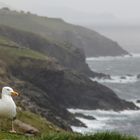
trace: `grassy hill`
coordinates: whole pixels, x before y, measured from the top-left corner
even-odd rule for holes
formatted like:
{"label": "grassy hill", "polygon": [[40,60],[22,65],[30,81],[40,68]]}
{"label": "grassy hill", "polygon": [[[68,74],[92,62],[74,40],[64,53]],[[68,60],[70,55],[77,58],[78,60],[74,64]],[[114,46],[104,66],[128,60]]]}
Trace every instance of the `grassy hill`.
{"label": "grassy hill", "polygon": [[93,134],[88,135],[84,135],[72,133],[68,133],[64,132],[58,133],[51,132],[41,137],[36,137],[32,138],[25,136],[13,134],[9,134],[5,132],[1,133],[0,134],[0,140],[5,139],[16,140],[20,140],[18,139],[23,140],[138,140],[138,138],[131,136],[123,135],[116,133],[104,132],[106,133],[98,133],[91,135]]}
{"label": "grassy hill", "polygon": [[0,11],[0,23],[1,25],[5,25],[18,29],[38,34],[45,38],[54,43],[54,42],[61,45],[65,44],[70,44],[75,47],[82,49],[85,53],[87,57],[92,56],[96,57],[97,56],[115,56],[128,54],[128,52],[127,52],[120,47],[117,43],[101,35],[96,32],[86,28],[66,23],[61,19],[44,17],[38,16],[34,14],[21,12],[14,11],[2,9]]}

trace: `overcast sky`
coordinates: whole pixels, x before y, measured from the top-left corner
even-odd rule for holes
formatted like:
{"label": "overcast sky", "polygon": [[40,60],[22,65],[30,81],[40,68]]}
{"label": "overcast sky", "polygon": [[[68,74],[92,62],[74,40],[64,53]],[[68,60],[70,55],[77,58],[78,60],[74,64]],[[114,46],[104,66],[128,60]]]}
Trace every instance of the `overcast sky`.
{"label": "overcast sky", "polygon": [[136,17],[136,18],[140,17],[139,12],[140,14],[140,0],[0,0],[0,2],[3,2],[8,4],[14,7],[21,9],[25,9],[30,10],[35,9],[32,7],[38,7],[38,8],[50,6],[67,7],[81,11],[88,12],[97,13],[101,13],[105,12],[107,13],[111,13],[119,17]]}
{"label": "overcast sky", "polygon": [[[78,19],[79,17],[79,22],[82,15],[84,18],[82,19],[86,19],[85,21],[91,17],[90,14],[94,14],[93,19],[99,15],[100,15],[100,19],[107,19],[107,17],[111,18],[112,17],[113,19],[113,16],[121,20],[129,19],[140,20],[140,0],[0,0],[0,2],[6,3],[6,4],[19,10],[22,9],[26,11],[30,11],[37,14],[42,15],[55,17],[59,17],[64,18],[64,19],[69,21],[69,19]],[[105,16],[105,18],[102,17]]]}

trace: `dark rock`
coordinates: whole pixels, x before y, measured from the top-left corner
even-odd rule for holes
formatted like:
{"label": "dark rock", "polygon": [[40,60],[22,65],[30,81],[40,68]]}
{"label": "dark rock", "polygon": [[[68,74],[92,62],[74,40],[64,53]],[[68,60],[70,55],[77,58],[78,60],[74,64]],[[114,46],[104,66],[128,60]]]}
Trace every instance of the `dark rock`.
{"label": "dark rock", "polygon": [[39,134],[39,130],[38,129],[34,127],[19,120],[15,120],[14,123],[15,126],[16,124],[16,128],[17,126],[20,131],[21,132],[25,134],[38,135]]}
{"label": "dark rock", "polygon": [[104,74],[100,73],[98,73],[97,75],[96,73],[96,78],[101,79],[107,79],[111,80],[111,76],[109,75]]}
{"label": "dark rock", "polygon": [[131,74],[127,74],[127,76],[132,77],[134,75]]}
{"label": "dark rock", "polygon": [[140,100],[135,101],[138,103],[140,103]]}
{"label": "dark rock", "polygon": [[126,77],[125,76],[121,76],[120,79],[126,79]]}
{"label": "dark rock", "polygon": [[140,79],[140,73],[138,76],[137,74],[137,78]]}
{"label": "dark rock", "polygon": [[[137,108],[133,103],[124,101],[117,97],[117,96],[113,91],[106,87],[96,82],[91,81],[91,80],[84,75],[73,71],[62,69],[59,70],[56,65],[56,68],[51,69],[51,66],[47,65],[49,64],[45,62],[31,60],[30,63],[28,59],[28,65],[27,67],[23,67],[18,65],[16,68],[15,64],[12,71],[15,76],[20,78],[31,83],[43,91],[47,93],[45,96],[47,97],[56,104],[57,101],[57,106],[60,105],[64,107],[65,108],[71,108],[92,109],[104,109],[108,110],[111,109],[116,110],[133,109]],[[42,103],[42,105],[48,107],[43,103],[48,102],[48,98],[43,98],[43,95],[38,95],[36,102],[40,99],[41,100],[40,107]],[[20,64],[22,64],[22,62],[20,59]],[[42,68],[40,65],[42,62]],[[49,69],[46,67],[50,67]],[[25,64],[25,59],[24,62]]]}
{"label": "dark rock", "polygon": [[78,113],[73,114],[77,117],[79,117],[90,120],[95,120],[97,119],[92,116],[86,115],[79,113]]}

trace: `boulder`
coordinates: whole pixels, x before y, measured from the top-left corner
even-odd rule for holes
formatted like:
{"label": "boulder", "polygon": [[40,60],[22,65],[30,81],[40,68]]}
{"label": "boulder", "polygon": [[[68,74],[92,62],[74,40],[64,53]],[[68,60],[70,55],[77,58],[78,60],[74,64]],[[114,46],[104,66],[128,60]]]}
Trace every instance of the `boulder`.
{"label": "boulder", "polygon": [[35,135],[39,134],[39,130],[38,129],[34,127],[29,124],[27,124],[19,120],[15,120],[14,123],[14,124],[16,127],[16,129],[17,127],[19,131],[25,134]]}

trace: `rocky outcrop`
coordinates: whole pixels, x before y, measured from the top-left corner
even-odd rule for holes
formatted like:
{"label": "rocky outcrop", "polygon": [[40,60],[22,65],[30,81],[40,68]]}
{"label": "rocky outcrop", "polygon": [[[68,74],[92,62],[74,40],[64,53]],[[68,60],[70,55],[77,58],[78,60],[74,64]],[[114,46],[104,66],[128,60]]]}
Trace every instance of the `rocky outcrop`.
{"label": "rocky outcrop", "polygon": [[16,130],[18,127],[18,131],[19,129],[21,133],[22,132],[24,134],[34,135],[38,135],[39,134],[39,130],[38,129],[34,127],[19,120],[15,120],[14,123],[15,127],[16,125]]}
{"label": "rocky outcrop", "polygon": [[[67,70],[63,69],[57,69],[59,68],[53,66],[53,67],[49,64],[45,62],[37,61],[28,59],[28,65],[23,67],[22,65],[18,65],[13,67],[11,67],[12,74],[18,78],[29,82],[43,91],[44,91],[44,95],[37,95],[41,98],[40,99],[41,102],[38,102],[39,98],[33,97],[33,98],[38,100],[34,101],[40,105],[38,106],[43,106],[47,107],[45,102],[50,102],[50,101],[54,102],[54,106],[56,103],[56,106],[60,105],[62,107],[67,108],[71,108],[92,109],[103,109],[107,110],[112,109],[117,111],[127,109],[138,109],[133,103],[127,102],[118,98],[116,94],[113,91],[106,87],[96,82],[94,82],[89,79],[84,75],[77,73],[74,71]],[[27,60],[19,60],[20,64],[21,64]],[[34,92],[33,96],[37,96]],[[47,97],[43,99],[43,96]],[[42,64],[41,66],[39,65]]]}
{"label": "rocky outcrop", "polygon": [[77,117],[78,117],[90,120],[96,120],[96,118],[92,116],[86,115],[79,113],[78,113],[73,114]]}
{"label": "rocky outcrop", "polygon": [[138,103],[140,103],[140,100],[135,101]]}

